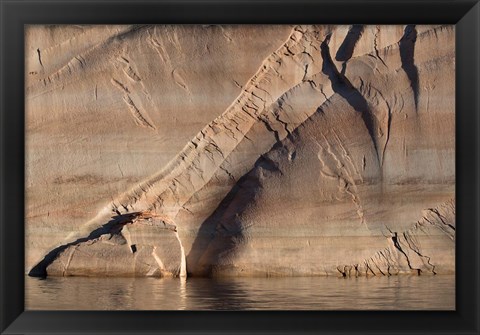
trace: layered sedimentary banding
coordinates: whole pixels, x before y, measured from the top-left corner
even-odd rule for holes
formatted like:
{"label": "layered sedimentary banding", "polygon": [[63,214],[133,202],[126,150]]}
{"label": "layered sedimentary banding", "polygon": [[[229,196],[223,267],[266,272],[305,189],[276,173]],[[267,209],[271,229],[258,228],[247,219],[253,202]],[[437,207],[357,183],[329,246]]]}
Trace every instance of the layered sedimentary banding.
{"label": "layered sedimentary banding", "polygon": [[[258,70],[244,85],[235,81],[241,92],[224,112],[204,127],[165,167],[116,197],[88,221],[69,233],[63,242],[33,267],[31,275],[129,275],[152,276],[259,275],[263,276],[312,275],[388,275],[404,273],[449,273],[454,271],[455,221],[454,204],[454,31],[452,26],[354,26],[294,26],[286,40],[261,63]],[[127,105],[136,124],[148,131],[157,132],[159,126],[155,98],[127,56],[117,56],[111,62],[115,76],[109,83]],[[143,30],[150,46],[160,57],[162,66],[172,68],[172,59],[157,38],[159,28],[137,27],[136,32]],[[187,95],[192,94],[186,72],[174,69],[169,79]],[[176,46],[181,46],[175,26],[164,30]],[[160,228],[142,224],[147,216],[165,224]],[[227,43],[231,37],[221,28],[218,32]],[[132,242],[132,228],[137,240]]]}

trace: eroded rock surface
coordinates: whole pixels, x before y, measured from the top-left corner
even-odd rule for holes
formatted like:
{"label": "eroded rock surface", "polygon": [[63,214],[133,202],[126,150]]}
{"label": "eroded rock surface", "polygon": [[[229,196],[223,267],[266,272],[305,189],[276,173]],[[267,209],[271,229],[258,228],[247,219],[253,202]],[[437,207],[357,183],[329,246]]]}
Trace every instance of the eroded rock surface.
{"label": "eroded rock surface", "polygon": [[[341,276],[454,273],[455,227],[454,26],[250,26],[187,26],[87,27],[72,28],[38,27],[27,29],[27,149],[27,269],[33,275],[108,275],[169,276],[241,275],[248,276],[333,275]],[[57,139],[66,146],[55,156],[52,145]]]}

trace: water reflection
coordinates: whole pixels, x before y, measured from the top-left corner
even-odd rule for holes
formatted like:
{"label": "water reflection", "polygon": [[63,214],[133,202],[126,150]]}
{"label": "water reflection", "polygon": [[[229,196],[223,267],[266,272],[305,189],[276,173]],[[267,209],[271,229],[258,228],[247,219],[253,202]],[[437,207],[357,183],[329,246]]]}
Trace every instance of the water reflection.
{"label": "water reflection", "polygon": [[142,278],[86,278],[76,277],[39,279],[26,276],[26,308],[32,310],[263,310],[455,310],[455,276],[438,276],[403,276],[359,278],[312,277],[300,278],[240,278],[216,279],[190,278],[186,280],[176,279]]}

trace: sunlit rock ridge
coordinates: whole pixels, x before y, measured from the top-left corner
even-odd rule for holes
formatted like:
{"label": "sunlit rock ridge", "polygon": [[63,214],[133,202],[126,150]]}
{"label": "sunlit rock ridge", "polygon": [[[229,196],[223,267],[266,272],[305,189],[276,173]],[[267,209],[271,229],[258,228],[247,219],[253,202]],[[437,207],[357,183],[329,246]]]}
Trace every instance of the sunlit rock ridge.
{"label": "sunlit rock ridge", "polygon": [[26,32],[26,270],[32,276],[145,276],[169,277],[210,276],[370,276],[442,274],[455,272],[455,26],[327,26],[165,26],[147,25],[143,26],[28,26]]}

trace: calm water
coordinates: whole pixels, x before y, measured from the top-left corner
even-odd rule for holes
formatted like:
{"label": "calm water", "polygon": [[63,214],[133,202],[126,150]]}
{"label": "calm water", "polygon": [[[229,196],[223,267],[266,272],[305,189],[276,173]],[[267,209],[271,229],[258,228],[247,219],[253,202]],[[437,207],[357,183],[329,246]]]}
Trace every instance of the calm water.
{"label": "calm water", "polygon": [[455,310],[455,276],[405,276],[357,278],[314,277],[310,278],[256,278],[210,279],[191,278],[184,281],[177,279],[139,278],[84,278],[76,277],[39,279],[26,276],[26,308],[32,310],[195,310],[356,310],[440,310]]}

